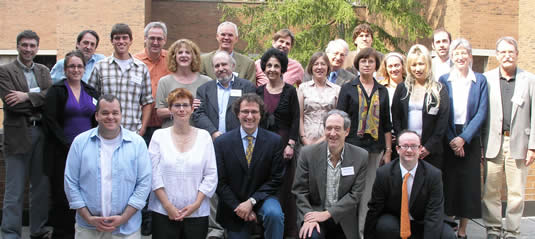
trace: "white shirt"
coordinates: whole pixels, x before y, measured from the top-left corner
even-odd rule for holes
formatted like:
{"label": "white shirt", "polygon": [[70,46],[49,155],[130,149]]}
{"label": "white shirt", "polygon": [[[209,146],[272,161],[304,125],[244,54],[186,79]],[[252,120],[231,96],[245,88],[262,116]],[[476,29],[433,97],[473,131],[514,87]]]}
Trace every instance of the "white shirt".
{"label": "white shirt", "polygon": [[100,154],[101,180],[101,192],[102,212],[102,216],[106,217],[110,215],[111,211],[112,199],[111,201],[112,193],[112,160],[114,151],[117,149],[121,142],[121,133],[118,136],[112,139],[106,139],[98,135],[101,141]]}
{"label": "white shirt", "polygon": [[423,104],[424,99],[423,97],[420,101],[416,100],[412,100],[415,98],[413,97],[412,96],[409,100],[408,109],[408,129],[416,132],[420,135],[421,135],[423,126]]}
{"label": "white shirt", "polygon": [[115,59],[115,60],[118,64],[122,72],[124,73],[129,67],[128,67],[131,63],[133,61],[132,58],[131,58],[124,60],[116,58]]}
{"label": "white shirt", "polygon": [[449,59],[445,62],[441,62],[443,61],[437,56],[432,59],[432,70],[434,77],[435,80],[438,81],[440,77],[441,76],[445,74],[450,73],[452,65],[451,59]]}
{"label": "white shirt", "polygon": [[448,79],[451,83],[452,87],[452,91],[454,118],[454,123],[457,125],[463,125],[466,121],[467,108],[469,93],[471,85],[471,81],[476,82],[476,78],[474,73],[470,68],[466,79],[461,75],[459,71],[454,69],[452,70]]}
{"label": "white shirt", "polygon": [[[412,188],[416,171],[418,166],[418,162],[413,169],[409,171],[406,169],[404,167],[401,163],[401,161],[400,160],[400,165],[402,181],[403,181],[404,176],[407,172],[411,174],[410,175],[407,181],[407,188],[409,203],[410,201],[410,197],[412,190]],[[410,214],[410,211],[409,213],[410,219],[413,220],[413,218]]]}
{"label": "white shirt", "polygon": [[[149,153],[152,164],[152,191],[160,188],[164,188],[169,201],[179,210],[195,202],[198,192],[202,192],[206,196],[202,202],[198,210],[192,213],[189,217],[201,217],[210,215],[210,199],[215,192],[218,180],[215,153],[211,137],[207,131],[200,129],[196,129],[197,133],[194,144],[188,152],[179,152],[176,147],[172,139],[171,131],[173,127],[156,130],[153,135],[149,147]],[[168,215],[161,203],[153,192],[150,197],[148,208],[152,211],[165,215]]]}

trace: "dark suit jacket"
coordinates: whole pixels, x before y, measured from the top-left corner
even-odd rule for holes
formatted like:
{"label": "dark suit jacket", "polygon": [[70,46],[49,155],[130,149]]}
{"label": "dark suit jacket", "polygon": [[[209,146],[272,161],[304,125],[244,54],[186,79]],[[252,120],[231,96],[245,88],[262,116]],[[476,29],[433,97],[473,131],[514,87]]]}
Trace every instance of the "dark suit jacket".
{"label": "dark suit jacket", "polygon": [[[489,102],[488,93],[487,81],[486,77],[479,73],[475,73],[476,81],[471,83],[468,97],[466,119],[462,132],[459,136],[464,139],[468,143],[470,143],[473,137],[480,137],[480,131],[487,117],[488,103]],[[446,135],[449,143],[454,138],[458,136],[455,129],[455,125],[453,101],[452,88],[451,81],[448,81],[450,74],[447,74],[440,77],[439,81],[448,88],[448,93],[450,104],[450,109],[448,129]]]}
{"label": "dark suit jacket", "polygon": [[285,168],[282,159],[283,146],[280,136],[259,127],[250,166],[248,168],[239,128],[237,128],[220,136],[215,140],[214,145],[217,163],[219,181],[216,192],[219,198],[216,220],[224,227],[233,231],[241,230],[247,223],[235,214],[234,209],[241,203],[252,197],[258,202],[253,209],[257,211],[268,197],[276,194],[280,187]]}
{"label": "dark suit jacket", "polygon": [[[63,79],[52,85],[46,93],[43,117],[43,131],[45,135],[45,147],[44,158],[44,171],[48,176],[64,174],[64,168],[54,168],[55,162],[60,162],[64,165],[71,142],[67,141],[64,134],[64,128],[65,114],[64,110],[69,96],[69,92],[65,84]],[[99,96],[97,92],[93,87],[82,81],[81,82],[83,89],[89,96],[96,100]],[[91,128],[98,126],[94,114],[91,118]],[[54,169],[60,170],[55,172]]]}
{"label": "dark suit jacket", "polygon": [[[428,239],[436,239],[441,237],[444,219],[443,206],[443,198],[442,178],[440,170],[423,160],[419,160],[411,192],[409,204],[409,213],[413,218],[415,223],[422,224],[424,229],[423,238]],[[364,239],[373,239],[375,234],[377,221],[380,216],[384,214],[389,214],[399,218],[401,211],[401,194],[403,181],[400,168],[400,160],[397,159],[377,169],[376,178],[373,186],[371,199],[368,204],[369,209],[366,218],[364,233]]]}
{"label": "dark suit jacket", "polygon": [[[432,154],[438,154],[443,152],[444,138],[448,125],[448,119],[450,112],[450,107],[448,95],[448,91],[443,84],[440,94],[440,105],[436,114],[430,114],[429,109],[425,108],[425,103],[428,99],[429,95],[425,93],[424,100],[424,104],[422,116],[422,130],[421,141],[423,146]],[[407,89],[404,83],[398,85],[393,96],[391,112],[392,110],[392,121],[395,135],[397,135],[403,130],[408,128],[408,108],[410,96],[405,97],[407,93]],[[430,108],[436,107],[436,103],[433,103]],[[435,98],[432,102],[436,102]]]}
{"label": "dark suit jacket", "polygon": [[[52,85],[49,69],[45,66],[41,64],[35,63],[33,69],[40,92],[29,92],[29,88],[21,64],[16,60],[11,63],[0,66],[0,97],[2,98],[4,110],[4,146],[6,154],[13,154],[26,153],[31,146],[31,137],[28,128],[28,117],[34,114],[42,112],[42,107],[47,90]],[[12,90],[24,92],[28,92],[29,100],[18,104],[12,107],[5,103],[5,98]]]}
{"label": "dark suit jacket", "polygon": [[[349,82],[356,78],[356,76],[352,73],[344,69],[340,69],[338,72],[338,76],[337,76],[335,84],[341,86],[348,82]],[[307,73],[305,73],[303,82],[309,81],[312,80],[312,76]],[[329,74],[327,74],[327,79],[329,76]]]}
{"label": "dark suit jacket", "polygon": [[[327,160],[327,144],[324,140],[322,143],[306,146],[302,150],[299,157],[292,193],[296,196],[296,200],[298,217],[298,225],[302,225],[306,213],[314,211],[325,211],[324,205],[326,200]],[[365,186],[365,180],[368,152],[362,148],[345,143],[343,159],[341,163],[342,168],[349,167],[353,167],[354,175],[341,176],[338,189],[338,200],[335,205],[327,209],[336,223],[340,224],[344,233],[347,238],[358,238],[358,232],[357,205],[358,205]]]}
{"label": "dark suit jacket", "polygon": [[[197,110],[194,113],[192,117],[192,121],[195,126],[206,130],[211,134],[218,131],[219,123],[219,111],[216,80],[213,80],[205,83],[198,88],[196,94],[196,98],[201,100],[201,104]],[[232,103],[240,97],[230,96],[227,107],[226,118],[226,130],[227,132],[239,126],[240,124],[237,117],[232,110]],[[242,95],[246,93],[255,93],[255,86],[250,82],[240,78],[234,77],[232,85],[232,89],[242,89]]]}
{"label": "dark suit jacket", "polygon": [[[249,80],[251,82],[256,86],[256,68],[253,60],[246,56],[234,51],[233,56],[236,62],[235,70],[234,71],[238,73],[238,77]],[[216,52],[217,51],[211,51],[213,52],[202,54],[201,57],[201,65],[200,74],[206,75],[215,80],[215,73],[212,64],[212,59]]]}

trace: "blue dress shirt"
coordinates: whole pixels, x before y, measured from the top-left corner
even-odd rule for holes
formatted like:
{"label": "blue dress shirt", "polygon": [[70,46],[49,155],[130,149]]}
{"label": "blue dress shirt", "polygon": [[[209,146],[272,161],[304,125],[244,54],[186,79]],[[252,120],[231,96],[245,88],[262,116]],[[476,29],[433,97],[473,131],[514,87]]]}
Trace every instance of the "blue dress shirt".
{"label": "blue dress shirt", "polygon": [[[86,84],[90,77],[95,64],[97,62],[105,58],[105,56],[101,54],[93,54],[93,56],[86,63],[84,75],[83,75],[82,79]],[[50,72],[53,84],[65,78],[64,69],[64,59],[61,59],[56,63]]]}
{"label": "blue dress shirt", "polygon": [[234,79],[234,76],[230,82],[229,81],[229,86],[225,88],[218,80],[216,84],[217,86],[218,107],[219,113],[219,122],[218,129],[221,133],[225,133],[226,131],[226,116],[227,108]]}
{"label": "blue dress shirt", "polygon": [[[240,125],[240,133],[242,140],[242,142],[245,154],[247,151],[248,142],[247,137],[248,135]],[[255,144],[258,132],[258,128],[256,128],[255,132],[251,135],[253,138],[253,150]]]}

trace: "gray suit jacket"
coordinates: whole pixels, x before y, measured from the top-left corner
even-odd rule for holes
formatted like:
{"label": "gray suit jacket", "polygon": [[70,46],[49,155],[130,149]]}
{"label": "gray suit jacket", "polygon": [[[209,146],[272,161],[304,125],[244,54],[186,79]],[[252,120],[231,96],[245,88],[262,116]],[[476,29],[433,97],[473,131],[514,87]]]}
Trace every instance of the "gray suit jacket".
{"label": "gray suit jacket", "polygon": [[[236,62],[235,70],[234,71],[238,73],[238,77],[241,78],[246,79],[250,81],[256,86],[256,70],[255,65],[253,60],[246,56],[234,51],[233,56]],[[212,59],[216,52],[217,51],[211,51],[213,52],[202,54],[201,57],[201,65],[200,74],[206,75],[215,80],[216,78],[214,70],[212,64]]]}
{"label": "gray suit jacket", "polygon": [[[337,76],[335,84],[341,86],[350,81],[356,78],[356,76],[350,72],[344,69],[340,69]],[[303,82],[309,81],[312,80],[312,76],[307,73],[305,73]],[[328,73],[327,78],[329,75]]]}
{"label": "gray suit jacket", "polygon": [[[515,83],[515,87],[512,99],[512,111],[510,135],[510,146],[511,156],[515,159],[526,159],[527,149],[535,149],[535,108],[535,75],[517,68]],[[499,152],[502,138],[503,113],[499,74],[499,67],[483,74],[487,77],[489,96],[489,112],[484,133],[485,153],[485,158],[495,158]]]}
{"label": "gray suit jacket", "polygon": [[[219,123],[219,108],[217,90],[217,81],[213,80],[205,83],[198,88],[196,94],[196,98],[201,100],[201,104],[197,110],[196,109],[192,116],[192,122],[196,127],[207,130],[211,134],[218,131]],[[240,124],[237,117],[232,110],[232,103],[240,97],[234,96],[230,96],[227,106],[225,118],[226,125],[225,126],[227,132],[239,126]],[[255,88],[252,83],[244,79],[234,77],[232,85],[232,89],[241,89],[242,95],[246,93],[255,93]]]}
{"label": "gray suit jacket", "polygon": [[[305,213],[315,211],[325,211],[324,205],[326,200],[327,160],[327,144],[324,140],[322,143],[303,147],[298,160],[292,192],[296,197],[298,220],[298,225],[301,226],[303,222]],[[335,206],[327,209],[331,215],[335,223],[339,223],[341,226],[346,238],[358,238],[358,226],[357,205],[359,204],[365,185],[365,180],[368,152],[360,147],[345,143],[344,150],[343,159],[341,163],[342,168],[349,167],[353,167],[354,174],[340,177],[338,192],[338,200]]]}
{"label": "gray suit jacket", "polygon": [[[4,133],[5,137],[4,144],[6,155],[13,154],[26,153],[31,146],[31,137],[28,128],[28,118],[33,114],[42,112],[42,107],[47,90],[52,85],[49,69],[42,64],[34,63],[34,73],[41,92],[29,92],[29,88],[22,67],[19,62],[16,60],[11,63],[0,66],[0,96],[4,104]],[[12,107],[6,104],[5,97],[9,94],[11,90],[24,92],[28,92],[29,100],[18,104]]]}

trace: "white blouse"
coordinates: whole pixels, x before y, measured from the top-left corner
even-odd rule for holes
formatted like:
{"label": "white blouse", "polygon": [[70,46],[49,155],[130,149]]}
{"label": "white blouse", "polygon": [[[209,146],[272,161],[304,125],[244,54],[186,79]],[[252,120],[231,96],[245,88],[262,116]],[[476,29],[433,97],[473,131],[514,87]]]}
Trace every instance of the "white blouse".
{"label": "white blouse", "polygon": [[456,69],[452,70],[448,79],[451,83],[453,104],[454,124],[459,125],[464,125],[466,121],[467,116],[467,112],[469,92],[471,87],[472,82],[476,83],[476,78],[474,73],[470,68],[466,78],[464,78]]}
{"label": "white blouse", "polygon": [[216,190],[218,180],[215,153],[211,137],[206,130],[198,129],[194,144],[189,151],[182,153],[177,150],[172,139],[172,127],[163,129],[159,129],[154,132],[149,147],[149,153],[152,163],[152,190],[149,201],[149,210],[165,215],[168,215],[161,203],[154,193],[156,189],[163,188],[170,202],[179,210],[195,202],[199,191],[206,195],[198,210],[192,213],[189,217],[202,217],[210,215],[210,207],[209,198],[212,197]]}

